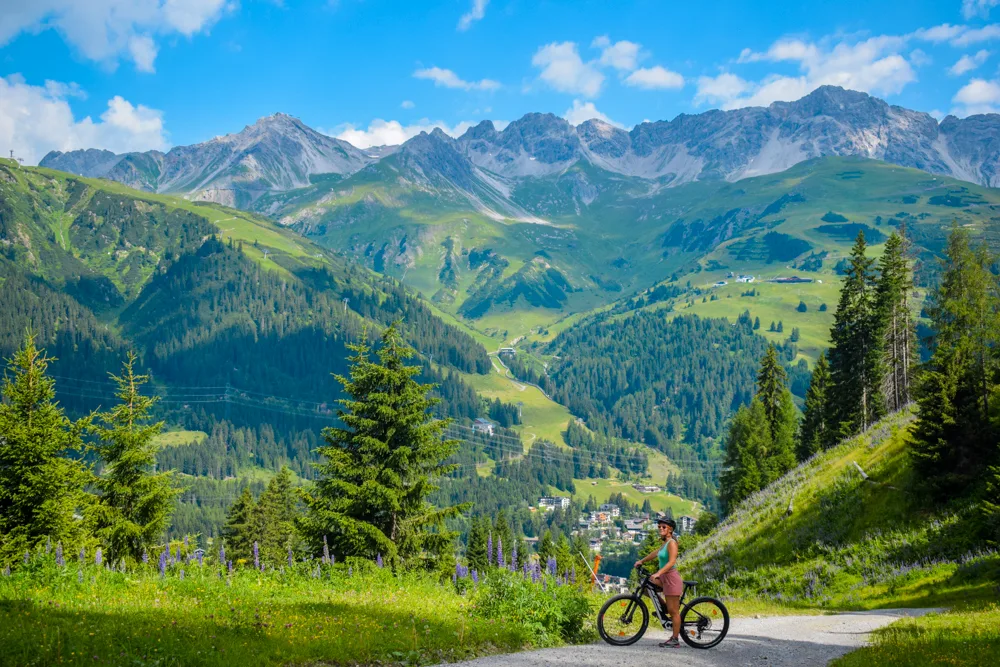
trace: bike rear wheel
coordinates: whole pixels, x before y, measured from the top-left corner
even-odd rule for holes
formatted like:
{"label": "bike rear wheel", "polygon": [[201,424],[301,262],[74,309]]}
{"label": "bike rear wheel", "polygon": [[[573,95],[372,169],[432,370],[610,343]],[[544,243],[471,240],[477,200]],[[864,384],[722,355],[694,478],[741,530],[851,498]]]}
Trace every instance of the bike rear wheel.
{"label": "bike rear wheel", "polygon": [[621,594],[610,599],[603,605],[598,614],[597,625],[598,631],[602,639],[608,643],[617,646],[628,646],[639,640],[647,629],[649,621],[649,613],[645,604],[640,598],[630,594]]}
{"label": "bike rear wheel", "polygon": [[679,634],[688,645],[694,648],[707,649],[718,645],[725,637],[729,628],[729,614],[727,609],[721,601],[708,597],[699,597],[686,604],[681,612],[681,630]]}

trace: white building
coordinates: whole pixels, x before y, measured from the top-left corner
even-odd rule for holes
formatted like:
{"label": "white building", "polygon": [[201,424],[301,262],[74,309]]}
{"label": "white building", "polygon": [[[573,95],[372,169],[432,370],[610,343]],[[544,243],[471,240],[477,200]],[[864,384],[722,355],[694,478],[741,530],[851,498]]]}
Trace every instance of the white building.
{"label": "white building", "polygon": [[478,432],[485,433],[491,436],[494,435],[494,431],[495,425],[488,420],[481,418],[477,418],[473,423],[473,430]]}
{"label": "white building", "polygon": [[619,506],[614,504],[606,503],[599,506],[599,511],[609,513],[611,517],[615,518],[619,517],[621,512]]}
{"label": "white building", "polygon": [[755,280],[754,276],[750,275],[740,275],[736,277],[736,282],[741,283],[753,283]]}
{"label": "white building", "polygon": [[687,534],[693,532],[698,519],[687,515],[679,517],[678,526],[682,534]]}
{"label": "white building", "polygon": [[538,504],[539,508],[547,511],[551,511],[557,508],[560,509],[568,509],[570,505],[570,498],[566,497],[543,497],[539,499]]}

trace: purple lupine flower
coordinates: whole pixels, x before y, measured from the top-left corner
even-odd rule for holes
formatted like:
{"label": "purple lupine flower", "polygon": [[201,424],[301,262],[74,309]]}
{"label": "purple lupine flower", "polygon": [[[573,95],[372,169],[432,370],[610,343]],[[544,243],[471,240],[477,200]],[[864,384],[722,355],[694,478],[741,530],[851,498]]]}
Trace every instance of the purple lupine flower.
{"label": "purple lupine flower", "polygon": [[288,564],[289,568],[293,567],[294,563],[294,559],[292,550],[290,546],[288,546],[287,554]]}
{"label": "purple lupine flower", "polygon": [[537,584],[539,580],[540,576],[540,569],[537,567],[531,569],[531,573],[532,583]]}
{"label": "purple lupine flower", "polygon": [[219,562],[221,563],[225,563],[226,562],[225,553],[224,542],[220,542],[219,558]]}
{"label": "purple lupine flower", "polygon": [[61,541],[56,544],[56,563],[59,568],[64,567],[65,563],[63,555],[63,550],[62,546]]}
{"label": "purple lupine flower", "polygon": [[259,570],[260,568],[259,549],[258,542],[254,540],[253,547],[254,567]]}
{"label": "purple lupine flower", "polygon": [[95,554],[95,564],[99,566],[103,564],[103,556],[101,547],[97,547]]}
{"label": "purple lupine flower", "polygon": [[183,545],[185,549],[185,550],[189,548],[189,539],[188,535],[185,535],[183,541]]}
{"label": "purple lupine flower", "polygon": [[548,573],[551,575],[555,575],[557,570],[557,563],[556,558],[551,556],[548,558],[547,565]]}
{"label": "purple lupine flower", "polygon": [[330,561],[329,561],[331,565],[334,565],[336,561],[335,556],[335,554],[331,554],[330,557]]}
{"label": "purple lupine flower", "polygon": [[512,571],[517,568],[518,554],[516,542],[512,550],[511,557],[511,567]]}
{"label": "purple lupine flower", "polygon": [[198,566],[201,567],[203,566],[203,555],[204,555],[203,551],[199,551],[196,553],[196,557],[198,564]]}
{"label": "purple lupine flower", "polygon": [[453,572],[451,578],[453,584],[456,584],[458,579],[457,572]]}
{"label": "purple lupine flower", "polygon": [[28,551],[26,551],[24,555],[23,561],[26,566],[29,562],[29,560],[30,556]]}
{"label": "purple lupine flower", "polygon": [[327,538],[325,534],[323,537],[323,557],[322,561],[324,565],[330,562],[330,556]]}
{"label": "purple lupine flower", "polygon": [[377,556],[376,563],[379,568],[383,568],[385,566],[384,565],[381,553],[380,552]]}
{"label": "purple lupine flower", "polygon": [[576,582],[576,570],[575,566],[573,566],[570,571],[569,578],[570,583],[575,584]]}
{"label": "purple lupine flower", "polygon": [[502,568],[505,567],[505,564],[503,551],[502,538],[498,537],[497,544],[497,565]]}
{"label": "purple lupine flower", "polygon": [[488,564],[492,564],[493,552],[493,542],[492,533],[490,533],[488,537],[487,550],[487,558]]}
{"label": "purple lupine flower", "polygon": [[174,560],[175,564],[181,561],[181,550],[179,545],[176,549],[176,554]]}
{"label": "purple lupine flower", "polygon": [[471,572],[471,577],[474,583],[474,584],[478,584],[479,580],[478,570],[473,569]]}
{"label": "purple lupine flower", "polygon": [[86,558],[85,552],[85,548],[83,547],[82,546],[78,555],[78,560],[81,565],[85,562]]}
{"label": "purple lupine flower", "polygon": [[161,552],[159,560],[159,570],[161,577],[165,577],[167,564],[167,552]]}
{"label": "purple lupine flower", "polygon": [[184,580],[184,574],[185,574],[183,569],[181,569],[179,573],[179,578],[180,580]]}
{"label": "purple lupine flower", "polygon": [[52,549],[51,538],[47,536],[47,540],[45,550],[46,555],[50,554]]}
{"label": "purple lupine flower", "polygon": [[229,574],[233,574],[233,564],[232,560],[227,561],[227,566]]}
{"label": "purple lupine flower", "polygon": [[144,550],[142,556],[142,561],[144,565],[148,565],[149,561],[149,556],[148,552],[144,547]]}
{"label": "purple lupine flower", "polygon": [[457,581],[458,578],[460,578],[462,565],[458,563],[456,563],[455,567],[455,571],[453,577],[453,581]]}

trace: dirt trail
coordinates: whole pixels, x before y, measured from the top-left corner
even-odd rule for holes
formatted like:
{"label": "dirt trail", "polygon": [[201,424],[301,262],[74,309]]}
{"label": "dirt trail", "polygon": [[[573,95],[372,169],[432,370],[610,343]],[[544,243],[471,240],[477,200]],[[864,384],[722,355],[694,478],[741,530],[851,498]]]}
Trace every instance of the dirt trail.
{"label": "dirt trail", "polygon": [[755,619],[745,618],[733,619],[728,635],[718,647],[706,650],[693,649],[683,645],[678,649],[661,648],[656,645],[668,636],[660,629],[650,629],[636,645],[620,648],[601,643],[495,656],[457,664],[479,667],[513,666],[517,667],[570,666],[591,667],[716,667],[742,666],[795,667],[811,665],[824,666],[831,660],[867,643],[869,632],[905,617],[922,615],[937,609],[898,609],[845,613],[817,616],[784,616]]}

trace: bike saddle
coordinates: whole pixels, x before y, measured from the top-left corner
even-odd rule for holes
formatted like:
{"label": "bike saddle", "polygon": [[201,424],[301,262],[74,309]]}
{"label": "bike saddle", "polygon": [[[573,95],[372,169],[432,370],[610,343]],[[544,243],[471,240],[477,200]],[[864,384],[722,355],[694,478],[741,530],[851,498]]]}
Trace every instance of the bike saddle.
{"label": "bike saddle", "polygon": [[685,580],[684,579],[683,584],[689,586],[697,586],[698,582],[696,581],[689,580]]}

